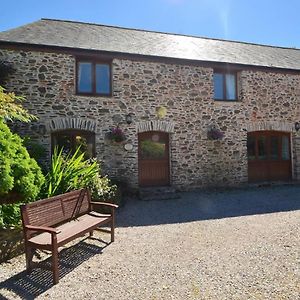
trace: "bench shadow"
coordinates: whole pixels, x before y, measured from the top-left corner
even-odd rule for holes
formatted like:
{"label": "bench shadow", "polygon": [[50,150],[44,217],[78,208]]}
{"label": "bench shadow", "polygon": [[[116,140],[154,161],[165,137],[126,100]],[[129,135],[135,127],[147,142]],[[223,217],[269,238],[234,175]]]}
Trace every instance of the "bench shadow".
{"label": "bench shadow", "polygon": [[116,219],[118,227],[145,226],[180,223],[223,218],[236,217],[251,215],[300,210],[300,185],[287,185],[285,186],[255,187],[249,188],[212,191],[203,191],[183,192],[178,194],[179,199],[145,201],[128,199],[125,207],[119,211]]}
{"label": "bench shadow", "polygon": [[[25,270],[6,280],[4,282],[0,283],[0,300],[8,299],[3,294],[1,290],[7,290],[13,293],[23,299],[34,299],[41,294],[53,287],[52,274],[51,270],[46,270],[42,268],[34,268],[30,274],[27,274]],[[94,256],[102,253],[102,250],[110,244],[100,239],[88,237],[75,245],[64,249],[60,251],[59,256],[60,267],[59,274],[59,279],[61,279],[85,261]],[[41,261],[37,265],[51,267],[51,257]],[[95,240],[104,244],[104,246],[99,246],[92,244],[86,242],[86,239]],[[25,257],[24,259],[24,266],[25,264]]]}

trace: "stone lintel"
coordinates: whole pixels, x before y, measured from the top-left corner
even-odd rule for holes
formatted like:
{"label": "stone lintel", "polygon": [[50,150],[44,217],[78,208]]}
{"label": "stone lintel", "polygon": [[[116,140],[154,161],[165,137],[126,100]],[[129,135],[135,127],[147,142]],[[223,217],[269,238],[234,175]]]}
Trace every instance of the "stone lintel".
{"label": "stone lintel", "polygon": [[138,122],[136,126],[137,126],[137,130],[138,134],[139,132],[158,131],[170,133],[173,133],[175,124],[172,122],[156,120],[151,120],[153,121]]}
{"label": "stone lintel", "polygon": [[91,119],[85,118],[67,118],[63,117],[65,118],[56,118],[52,119],[46,124],[46,128],[48,132],[52,132],[69,129],[75,129],[88,131],[95,132],[96,130],[96,121]]}
{"label": "stone lintel", "polygon": [[246,128],[248,132],[257,131],[273,131],[271,130],[278,131],[289,132],[293,132],[295,131],[295,127],[294,123],[290,122],[272,121],[263,121],[261,122],[256,122],[250,123],[246,125]]}

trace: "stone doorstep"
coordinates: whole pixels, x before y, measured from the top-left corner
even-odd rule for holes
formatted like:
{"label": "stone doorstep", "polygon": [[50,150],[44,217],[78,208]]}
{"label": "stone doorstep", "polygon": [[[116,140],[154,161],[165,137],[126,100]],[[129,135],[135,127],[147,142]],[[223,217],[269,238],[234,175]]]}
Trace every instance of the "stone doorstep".
{"label": "stone doorstep", "polygon": [[157,200],[165,200],[176,199],[180,198],[180,194],[172,187],[167,186],[163,187],[148,187],[140,188],[139,191],[139,199],[144,201]]}

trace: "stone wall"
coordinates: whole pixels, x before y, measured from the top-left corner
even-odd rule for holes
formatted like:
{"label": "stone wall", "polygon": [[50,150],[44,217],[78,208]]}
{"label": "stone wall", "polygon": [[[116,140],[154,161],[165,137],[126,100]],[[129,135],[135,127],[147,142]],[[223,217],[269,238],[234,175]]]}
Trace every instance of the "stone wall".
{"label": "stone wall", "polygon": [[[26,96],[25,106],[32,113],[39,117],[39,121],[19,128],[23,133],[31,134],[47,147],[50,153],[51,130],[55,130],[50,122],[72,124],[71,119],[77,124],[93,124],[96,135],[96,153],[98,158],[103,161],[104,170],[111,176],[123,178],[133,187],[138,187],[138,142],[137,135],[141,128],[145,128],[157,120],[156,111],[159,106],[167,107],[167,114],[162,121],[166,123],[165,128],[172,128],[170,135],[171,184],[178,188],[185,189],[197,187],[226,186],[239,185],[247,182],[247,131],[267,129],[293,131],[293,124],[299,120],[300,84],[300,75],[258,71],[243,71],[238,74],[238,86],[240,102],[213,101],[213,69],[199,66],[179,65],[145,61],[133,61],[122,59],[113,59],[113,97],[91,97],[75,95],[75,59],[72,55],[43,52],[0,50],[0,60],[12,61],[17,71],[8,83],[8,87],[18,93]],[[121,125],[127,136],[127,142],[133,145],[132,151],[125,151],[123,147],[112,145],[105,140],[105,135],[111,127]],[[207,131],[211,126],[215,126],[225,132],[225,138],[220,141],[207,140]],[[300,175],[299,142],[295,142],[293,150],[295,177]],[[124,117],[129,113],[133,114],[133,124],[127,125]],[[296,133],[292,132],[294,138]]]}

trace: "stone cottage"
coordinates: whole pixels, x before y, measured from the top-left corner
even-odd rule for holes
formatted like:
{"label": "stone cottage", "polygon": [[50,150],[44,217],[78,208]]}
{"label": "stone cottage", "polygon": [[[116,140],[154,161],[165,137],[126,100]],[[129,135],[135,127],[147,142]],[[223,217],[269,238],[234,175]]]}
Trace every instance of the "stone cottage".
{"label": "stone cottage", "polygon": [[[178,189],[218,186],[237,186],[248,182],[300,180],[300,138],[298,133],[300,118],[300,50],[230,41],[107,26],[77,22],[47,19],[42,20],[0,33],[0,60],[12,63],[16,71],[10,78],[6,87],[26,97],[25,107],[33,114],[39,117],[39,121],[17,128],[24,134],[28,134],[46,146],[49,158],[55,145],[73,149],[80,143],[88,154],[103,161],[103,170],[111,176],[124,180],[133,188],[148,186],[171,186]],[[113,143],[108,137],[108,132],[119,127],[127,138],[121,143]]]}

